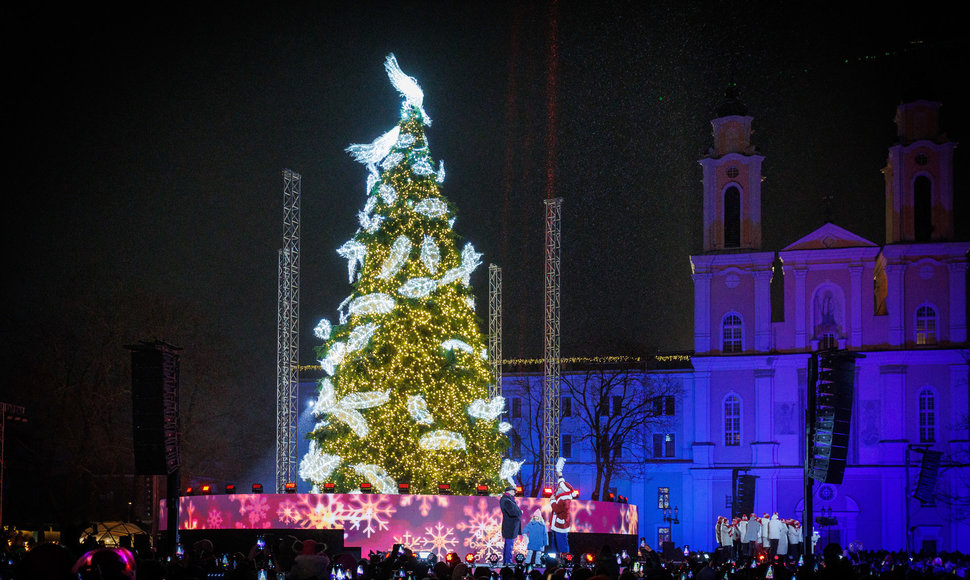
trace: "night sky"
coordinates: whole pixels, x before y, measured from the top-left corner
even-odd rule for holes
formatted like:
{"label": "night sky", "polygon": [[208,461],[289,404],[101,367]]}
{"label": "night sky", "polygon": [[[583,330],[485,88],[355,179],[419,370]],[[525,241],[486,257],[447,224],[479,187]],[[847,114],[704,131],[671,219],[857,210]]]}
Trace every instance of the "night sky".
{"label": "night sky", "polygon": [[[653,2],[595,3],[334,2],[266,8],[153,5],[139,14],[82,6],[55,13],[19,13],[8,20],[22,40],[8,46],[9,147],[6,232],[10,278],[4,328],[8,369],[36,356],[46,331],[70,325],[72,296],[106,308],[128,290],[162,295],[200,310],[223,341],[226,360],[247,360],[257,371],[246,388],[275,394],[277,251],[282,245],[282,168],[302,174],[301,363],[314,364],[312,328],[321,316],[334,320],[337,306],[351,291],[337,247],[353,235],[364,200],[365,168],[343,152],[348,144],[369,142],[397,123],[400,103],[382,68],[390,52],[424,89],[432,158],[444,160],[447,173],[442,192],[458,207],[457,232],[485,255],[472,281],[487,332],[488,263],[503,267],[505,358],[542,356],[543,210],[549,161],[549,38],[556,39],[554,194],[562,197],[562,356],[582,356],[680,351],[692,349],[692,286],[688,256],[702,249],[700,159],[711,145],[711,120],[726,87],[734,81],[754,120],[753,142],[764,157],[763,246],[777,251],[823,224],[822,197],[833,195],[833,222],[877,243],[884,243],[883,165],[895,138],[894,111],[903,97],[937,98],[944,103],[944,128],[955,142],[963,137],[967,119],[966,30],[946,30],[959,19],[953,11],[920,17],[884,3],[872,14],[827,12],[816,3],[748,2]],[[965,211],[966,154],[957,149],[957,212]],[[967,240],[967,220],[957,218],[958,233]]]}

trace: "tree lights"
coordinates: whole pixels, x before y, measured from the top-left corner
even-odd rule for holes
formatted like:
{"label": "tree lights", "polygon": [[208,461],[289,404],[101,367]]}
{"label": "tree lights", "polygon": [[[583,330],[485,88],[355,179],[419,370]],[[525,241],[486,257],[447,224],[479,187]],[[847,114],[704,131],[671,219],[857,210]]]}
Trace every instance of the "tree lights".
{"label": "tree lights", "polygon": [[346,151],[367,167],[367,199],[358,216],[360,230],[336,251],[348,261],[348,277],[354,292],[338,307],[339,325],[321,321],[317,335],[324,343],[318,349],[327,377],[320,381],[320,395],[312,410],[318,422],[312,433],[310,450],[301,463],[300,475],[319,489],[328,481],[336,482],[337,491],[352,492],[366,482],[382,493],[396,493],[400,483],[408,483],[411,493],[433,493],[440,481],[450,481],[455,493],[471,494],[483,482],[498,490],[501,480],[513,478],[521,464],[500,459],[508,444],[498,422],[505,401],[487,399],[491,377],[484,355],[487,351],[474,315],[474,302],[469,286],[470,276],[481,263],[481,256],[470,243],[458,251],[452,208],[438,190],[445,173],[441,162],[436,172],[423,128],[431,122],[423,108],[423,94],[416,81],[402,72],[391,55],[384,64],[393,85],[403,96],[400,124],[369,144],[350,146]]}

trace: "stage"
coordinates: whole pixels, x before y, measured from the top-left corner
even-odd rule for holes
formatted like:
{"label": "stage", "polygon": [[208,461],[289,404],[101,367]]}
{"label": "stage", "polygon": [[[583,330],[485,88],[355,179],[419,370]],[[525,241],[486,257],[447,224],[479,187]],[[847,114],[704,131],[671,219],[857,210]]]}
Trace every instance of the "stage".
{"label": "stage", "polygon": [[[385,552],[396,543],[415,551],[432,551],[442,558],[451,551],[463,556],[471,552],[480,560],[502,552],[501,515],[498,496],[355,494],[244,494],[184,496],[180,498],[178,525],[183,545],[205,537],[212,540],[220,551],[236,551],[243,542],[251,546],[259,535],[291,535],[299,539],[311,538],[326,542],[331,553],[346,551],[366,556],[370,552]],[[637,545],[638,514],[636,505],[607,502],[571,500],[572,527],[569,546],[574,554],[597,552],[606,544],[616,551],[624,549],[634,553]],[[526,524],[536,508],[540,509],[548,525],[550,499],[517,497],[516,501],[523,512],[522,525]],[[526,537],[521,535],[514,546],[517,552],[526,552]],[[165,531],[167,521],[160,517],[160,531]],[[163,501],[158,514],[166,513]]]}

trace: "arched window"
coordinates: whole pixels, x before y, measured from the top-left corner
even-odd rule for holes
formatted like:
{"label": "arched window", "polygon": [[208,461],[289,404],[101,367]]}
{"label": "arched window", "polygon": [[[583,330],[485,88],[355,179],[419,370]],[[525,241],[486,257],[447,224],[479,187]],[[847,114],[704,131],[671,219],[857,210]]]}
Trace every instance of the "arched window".
{"label": "arched window", "polygon": [[738,353],[742,351],[743,326],[741,317],[735,313],[729,313],[722,319],[722,353]]}
{"label": "arched window", "polygon": [[919,439],[921,443],[935,443],[936,411],[935,394],[932,389],[924,388],[919,392],[918,410],[919,408]]}
{"label": "arched window", "polygon": [[913,210],[914,222],[914,233],[915,241],[920,242],[930,241],[933,228],[932,225],[932,185],[930,179],[925,176],[918,176],[914,182],[914,206]]}
{"label": "arched window", "polygon": [[916,332],[916,345],[929,345],[936,344],[937,340],[937,314],[934,307],[928,304],[924,304],[917,307],[915,324]]}
{"label": "arched window", "polygon": [[738,248],[741,244],[741,223],[740,192],[737,187],[733,186],[728,188],[724,195],[724,248]]}
{"label": "arched window", "polygon": [[741,436],[740,437],[741,414],[741,401],[739,396],[733,393],[724,398],[723,416],[724,414],[724,426],[725,446],[740,446]]}

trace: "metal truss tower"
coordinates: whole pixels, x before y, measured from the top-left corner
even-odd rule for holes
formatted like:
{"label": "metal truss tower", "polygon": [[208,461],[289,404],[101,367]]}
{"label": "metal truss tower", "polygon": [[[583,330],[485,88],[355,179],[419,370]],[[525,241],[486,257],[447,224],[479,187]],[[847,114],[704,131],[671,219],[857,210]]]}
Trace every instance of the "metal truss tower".
{"label": "metal truss tower", "polygon": [[502,395],[502,275],[501,268],[494,264],[490,264],[489,269],[489,357],[493,380],[489,387],[489,399]]}
{"label": "metal truss tower", "polygon": [[300,257],[300,210],[301,176],[288,169],[283,169],[284,192],[283,248],[279,250],[278,301],[277,393],[276,493],[283,493],[287,482],[296,482],[297,472],[296,446],[297,442],[296,429],[298,416],[297,405],[299,337]]}
{"label": "metal truss tower", "polygon": [[545,320],[544,331],[543,420],[543,486],[554,486],[556,480],[555,466],[560,452],[560,382],[561,378],[560,357],[560,222],[562,197],[544,200],[546,208],[545,217],[545,287],[544,310]]}

